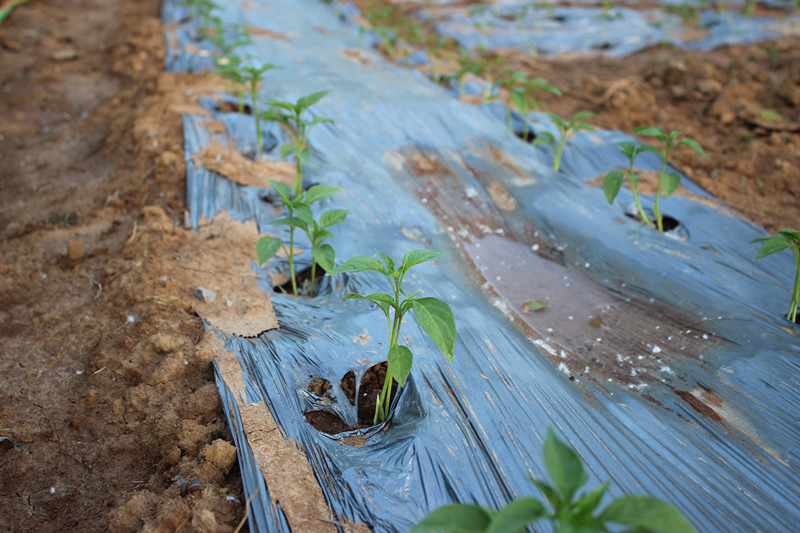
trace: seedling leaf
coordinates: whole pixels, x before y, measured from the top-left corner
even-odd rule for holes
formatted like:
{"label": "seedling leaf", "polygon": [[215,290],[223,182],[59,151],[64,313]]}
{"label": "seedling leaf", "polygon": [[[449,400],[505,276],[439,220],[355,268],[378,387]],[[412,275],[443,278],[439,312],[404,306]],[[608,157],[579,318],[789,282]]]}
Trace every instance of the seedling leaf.
{"label": "seedling leaf", "polygon": [[269,222],[266,224],[273,225],[286,225],[292,227],[306,228],[306,222],[300,218],[296,217],[288,217]]}
{"label": "seedling leaf", "polygon": [[664,533],[696,533],[695,529],[682,513],[672,505],[668,503],[653,497],[633,495],[621,498],[614,501],[604,510],[599,517],[601,521],[619,523],[650,530],[660,531]]}
{"label": "seedling leaf", "polygon": [[349,212],[349,209],[333,209],[323,213],[320,217],[319,222],[320,228],[326,228],[335,225],[341,224],[346,218]]}
{"label": "seedling leaf", "polygon": [[284,202],[288,204],[290,201],[291,192],[291,188],[284,184],[280,182],[273,180],[268,180]]}
{"label": "seedling leaf", "polygon": [[790,242],[782,236],[774,236],[756,239],[755,239],[750,243],[763,242],[758,254],[753,260],[757,260],[782,251],[790,247]]}
{"label": "seedling leaf", "polygon": [[396,345],[390,349],[387,357],[388,369],[391,374],[401,387],[405,385],[407,378],[410,373],[413,363],[413,355],[408,347],[401,345]]}
{"label": "seedling leaf", "polygon": [[410,533],[431,533],[438,532],[461,533],[483,533],[489,525],[491,516],[487,510],[479,506],[470,504],[451,504],[439,508],[433,511],[410,529]]}
{"label": "seedling leaf", "polygon": [[709,157],[704,150],[697,141],[690,138],[684,138],[678,141],[677,145],[684,145],[689,147],[702,156],[708,159]]}
{"label": "seedling leaf", "polygon": [[453,362],[456,333],[456,328],[454,316],[452,310],[448,304],[435,298],[430,297],[413,300],[412,307],[415,317],[420,326],[431,338],[451,364]]}
{"label": "seedling leaf", "polygon": [[306,203],[310,204],[331,196],[343,191],[343,189],[334,186],[319,184],[309,188],[306,193]]}
{"label": "seedling leaf", "polygon": [[326,272],[334,268],[335,252],[332,246],[328,244],[323,244],[317,248],[312,249],[312,254],[315,260]]}
{"label": "seedling leaf", "polygon": [[395,272],[395,264],[392,258],[386,254],[380,251],[376,250],[376,251],[383,261],[386,266],[387,274],[390,275]]}
{"label": "seedling leaf", "polygon": [[680,186],[681,182],[681,178],[679,174],[672,172],[674,173],[667,173],[663,174],[662,180],[662,184],[664,189],[664,196],[667,197],[671,196]]}
{"label": "seedling leaf", "polygon": [[320,100],[327,95],[333,91],[331,90],[326,90],[317,92],[311,94],[300,98],[297,102],[296,107],[301,110],[306,109],[317,103]]}
{"label": "seedling leaf", "polygon": [[259,238],[256,244],[257,261],[259,266],[262,265],[277,253],[283,243],[278,239],[266,236]]}
{"label": "seedling leaf", "polygon": [[634,128],[633,133],[638,135],[649,136],[654,136],[656,137],[665,136],[664,132],[661,128],[650,126],[642,126],[640,127]]}
{"label": "seedling leaf", "polygon": [[407,271],[412,267],[418,264],[435,259],[441,256],[449,253],[449,252],[430,250],[415,250],[404,254],[403,260],[401,268],[403,271]]}
{"label": "seedling leaf", "polygon": [[565,502],[571,502],[576,493],[588,480],[588,475],[579,456],[574,449],[560,441],[555,435],[551,428],[549,428],[543,450],[545,464],[550,478],[562,496]]}
{"label": "seedling leaf", "polygon": [[386,274],[385,268],[381,262],[375,258],[363,256],[360,256],[349,259],[339,266],[331,270],[327,271],[327,275],[329,275],[346,272],[357,272],[369,270],[374,270]]}
{"label": "seedling leaf", "polygon": [[523,531],[526,525],[542,518],[547,514],[546,509],[540,501],[532,498],[521,498],[511,502],[493,517],[485,533],[515,533],[519,531]]}
{"label": "seedling leaf", "polygon": [[300,161],[305,164],[308,164],[310,161],[312,153],[312,148],[306,147],[299,151],[294,150]]}
{"label": "seedling leaf", "polygon": [[296,152],[296,147],[290,144],[285,144],[281,146],[280,151],[280,155],[281,159],[285,159]]}
{"label": "seedling leaf", "polygon": [[608,203],[611,205],[621,189],[624,178],[624,172],[620,171],[613,171],[606,175],[603,182],[603,187]]}

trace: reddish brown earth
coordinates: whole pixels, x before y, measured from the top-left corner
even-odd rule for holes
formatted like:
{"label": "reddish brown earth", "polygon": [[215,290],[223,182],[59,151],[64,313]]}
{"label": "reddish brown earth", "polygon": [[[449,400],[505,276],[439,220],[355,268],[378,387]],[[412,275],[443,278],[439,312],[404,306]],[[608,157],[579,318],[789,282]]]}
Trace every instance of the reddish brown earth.
{"label": "reddish brown earth", "polygon": [[[187,88],[203,81],[200,76],[163,74],[164,44],[157,0],[34,0],[16,10],[0,27],[0,373],[0,525],[6,531],[139,531],[233,531],[244,515],[241,482],[207,354],[197,347],[203,335],[202,323],[192,310],[192,287],[181,274],[179,261],[190,233],[183,228],[185,173],[179,112]],[[546,109],[567,116],[579,110],[593,110],[595,125],[626,130],[649,123],[683,131],[701,141],[712,159],[705,161],[684,150],[676,153],[676,165],[742,215],[768,229],[800,226],[800,40],[788,37],[778,42],[725,48],[703,54],[656,47],[626,59],[521,57],[508,52],[508,58],[563,89],[563,99],[546,98]],[[778,111],[786,121],[766,124],[759,115],[764,108]]]}

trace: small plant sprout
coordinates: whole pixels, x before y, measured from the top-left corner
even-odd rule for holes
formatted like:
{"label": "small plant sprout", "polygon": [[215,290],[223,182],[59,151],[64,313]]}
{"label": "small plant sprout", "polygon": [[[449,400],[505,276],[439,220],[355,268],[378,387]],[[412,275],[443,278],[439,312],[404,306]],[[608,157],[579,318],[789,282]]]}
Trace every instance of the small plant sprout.
{"label": "small plant sprout", "polygon": [[213,22],[214,24],[214,33],[209,39],[214,46],[219,49],[222,57],[227,57],[232,56],[237,48],[250,44],[252,41],[250,34],[244,25],[236,25],[224,26],[220,19],[215,18]]}
{"label": "small plant sprout", "polygon": [[[532,480],[546,498],[546,503],[531,497],[524,497],[513,501],[500,510],[469,504],[452,504],[436,509],[410,529],[412,533],[446,532],[459,533],[514,533],[526,531],[526,527],[541,520],[548,520],[556,533],[624,531],[629,532],[696,533],[695,529],[683,514],[671,504],[653,497],[636,495],[624,496],[609,503],[602,511],[597,511],[610,484],[606,482],[589,492],[579,493],[589,478],[582,461],[575,450],[557,438],[549,428],[543,449],[544,462],[551,482]],[[630,527],[621,530],[616,524]]]}
{"label": "small plant sprout", "polygon": [[456,327],[453,312],[447,303],[432,297],[419,297],[419,292],[407,294],[402,287],[405,276],[413,266],[435,259],[447,253],[433,250],[415,250],[404,255],[401,265],[397,266],[392,258],[383,253],[377,252],[383,262],[371,257],[361,256],[349,259],[335,269],[328,271],[328,275],[345,272],[376,271],[384,275],[391,288],[391,294],[379,293],[364,295],[349,293],[342,299],[362,299],[375,303],[385,314],[390,329],[390,340],[387,361],[387,370],[381,394],[377,400],[374,424],[382,423],[388,416],[391,403],[391,392],[393,379],[400,387],[404,386],[413,366],[413,355],[410,349],[400,343],[400,331],[405,313],[412,310],[416,320],[422,329],[434,342],[450,363],[452,363],[456,337]]}
{"label": "small plant sprout", "polygon": [[666,169],[669,158],[676,147],[683,145],[690,148],[707,159],[708,156],[700,145],[693,139],[686,137],[681,138],[681,131],[671,131],[668,135],[662,128],[647,126],[634,128],[633,133],[639,135],[656,137],[659,143],[659,148],[647,145],[642,150],[661,156],[662,164],[656,189],[654,204],[654,213],[658,230],[663,232],[663,220],[658,202],[663,188],[664,197],[669,197],[681,184],[681,176],[674,172],[667,173]]}
{"label": "small plant sprout", "polygon": [[325,90],[301,97],[294,104],[279,100],[268,100],[269,109],[262,114],[263,119],[276,121],[281,123],[288,128],[290,122],[294,122],[294,131],[290,133],[292,140],[292,144],[286,144],[280,147],[281,159],[294,155],[296,160],[296,174],[292,194],[299,195],[302,189],[302,164],[308,164],[311,158],[312,150],[308,143],[308,135],[314,126],[321,123],[333,123],[333,120],[316,116],[310,119],[303,117],[309,108],[333,91]]}
{"label": "small plant sprout", "polygon": [[321,214],[317,221],[314,216],[311,204],[340,192],[340,188],[327,185],[317,185],[296,194],[285,184],[270,180],[271,184],[278,194],[282,203],[287,207],[289,216],[269,223],[275,225],[284,225],[289,227],[290,243],[288,249],[280,239],[267,236],[262,237],[257,241],[256,248],[258,264],[261,265],[275,255],[282,247],[288,260],[293,293],[298,296],[297,282],[294,259],[294,230],[299,229],[304,231],[311,245],[312,262],[311,266],[310,297],[315,295],[316,266],[318,265],[328,272],[334,268],[335,250],[326,241],[333,237],[328,228],[343,223],[350,210],[342,209],[332,209]]}
{"label": "small plant sprout", "polygon": [[[554,86],[549,84],[544,78],[538,78],[528,79],[524,77],[517,82],[510,92],[510,99],[514,106],[524,117],[524,122],[523,139],[527,140],[529,132],[528,114],[532,111],[538,111],[541,106],[541,100],[539,96],[540,92],[549,92],[559,97],[563,96],[559,89]],[[510,118],[509,116],[509,127],[511,128]]]}
{"label": "small plant sprout", "polygon": [[230,92],[235,88],[238,99],[238,107],[239,113],[244,113],[245,104],[244,93],[247,79],[242,68],[242,59],[238,56],[232,55],[218,57],[215,61],[216,69],[213,74],[221,76],[224,80],[226,85],[226,91]]}
{"label": "small plant sprout", "polygon": [[619,192],[626,177],[630,180],[631,190],[636,207],[640,217],[643,222],[652,227],[656,227],[643,210],[640,199],[638,185],[641,173],[635,172],[635,160],[638,154],[645,150],[645,145],[637,144],[633,142],[622,142],[617,144],[621,152],[628,156],[629,162],[629,167],[627,171],[614,171],[609,173],[604,177],[603,184],[604,191],[609,204],[612,204]]}
{"label": "small plant sprout", "polygon": [[757,260],[774,254],[789,248],[794,255],[796,267],[796,272],[789,311],[785,317],[792,322],[796,322],[797,318],[797,309],[800,304],[800,232],[796,230],[786,228],[779,231],[774,235],[767,237],[754,239],[751,243],[763,242],[758,254],[754,259]]}
{"label": "small plant sprout", "polygon": [[472,73],[476,75],[480,74],[482,68],[479,60],[473,57],[468,49],[462,48],[455,59],[458,65],[458,69],[450,76],[458,81],[459,97],[463,97],[465,93],[464,79],[467,73]]}
{"label": "small plant sprout", "polygon": [[209,35],[212,26],[216,18],[213,13],[214,11],[219,9],[220,6],[212,0],[182,0],[179,4],[180,6],[187,7],[191,12],[193,17],[199,17],[202,21],[202,34],[204,37]]}
{"label": "small plant sprout", "polygon": [[258,159],[261,152],[263,140],[263,135],[261,125],[262,116],[259,112],[258,97],[259,86],[266,72],[273,69],[282,68],[282,67],[267,63],[258,68],[254,67],[244,67],[241,72],[244,83],[250,97],[255,124],[256,132],[256,146],[254,159]]}
{"label": "small plant sprout", "polygon": [[556,151],[553,163],[553,170],[558,171],[565,146],[570,138],[578,131],[585,130],[593,131],[596,127],[584,121],[594,116],[594,113],[586,111],[575,113],[568,123],[563,120],[560,116],[548,112],[548,116],[559,129],[559,138],[557,139],[550,133],[545,131],[539,132],[533,143],[534,145],[547,144],[556,144]]}

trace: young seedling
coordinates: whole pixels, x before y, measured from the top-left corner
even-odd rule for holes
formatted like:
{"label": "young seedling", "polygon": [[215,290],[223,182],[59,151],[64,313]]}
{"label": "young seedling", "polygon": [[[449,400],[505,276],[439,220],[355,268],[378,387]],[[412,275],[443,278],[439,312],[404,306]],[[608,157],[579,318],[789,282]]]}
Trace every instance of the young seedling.
{"label": "young seedling", "polygon": [[464,79],[467,73],[472,73],[476,75],[480,74],[482,68],[479,60],[472,57],[471,53],[468,49],[462,48],[455,59],[458,65],[458,69],[450,76],[458,81],[459,97],[463,97],[465,93]]}
{"label": "young seedling", "polygon": [[213,13],[214,11],[219,9],[220,6],[211,0],[182,0],[179,5],[186,7],[192,12],[192,16],[202,18],[202,26],[201,31],[203,36],[205,37],[209,35],[212,25],[216,18]]}
{"label": "young seedling", "polygon": [[267,236],[261,237],[256,243],[256,253],[259,266],[271,258],[282,248],[288,259],[293,293],[298,296],[297,282],[294,259],[294,233],[297,228],[304,231],[310,243],[312,257],[310,290],[309,295],[314,297],[317,265],[329,272],[334,268],[335,252],[332,246],[325,241],[333,237],[328,228],[343,223],[350,210],[342,209],[332,209],[321,214],[319,219],[315,219],[311,204],[340,192],[340,188],[327,185],[317,185],[296,194],[285,184],[271,180],[270,182],[288,211],[288,217],[270,222],[270,224],[288,226],[290,235],[290,243],[288,248],[283,244],[282,240]]}
{"label": "young seedling", "polygon": [[796,230],[786,228],[777,232],[776,234],[769,237],[754,239],[751,243],[763,242],[758,254],[754,259],[757,260],[777,253],[786,249],[790,249],[794,255],[796,267],[796,272],[789,311],[785,317],[792,322],[796,322],[797,316],[797,309],[800,304],[800,232]]}
{"label": "young seedling", "polygon": [[216,18],[213,20],[214,26],[214,30],[213,34],[209,39],[214,46],[219,49],[222,57],[228,57],[233,56],[236,49],[251,43],[252,41],[250,34],[244,25],[236,25],[224,26],[220,19]]}
{"label": "young seedling", "polygon": [[[523,78],[518,83],[510,92],[510,98],[517,110],[525,117],[523,135],[523,140],[528,138],[529,129],[528,114],[532,111],[536,111],[540,109],[541,105],[541,100],[539,94],[542,92],[549,92],[559,97],[563,96],[559,89],[552,85],[542,78],[536,78],[530,79]],[[509,126],[511,126],[509,117]]]}
{"label": "young seedling", "polygon": [[548,519],[554,532],[603,532],[623,530],[613,524],[628,526],[627,532],[696,533],[695,529],[683,514],[671,504],[653,497],[636,495],[624,496],[613,501],[602,510],[598,511],[610,483],[606,482],[589,492],[579,493],[589,478],[582,461],[575,450],[556,437],[549,427],[543,450],[544,462],[552,484],[544,481],[533,480],[546,499],[546,503],[531,497],[518,498],[499,511],[490,508],[471,504],[452,504],[436,509],[410,529],[411,533],[447,532],[458,533],[514,533],[525,531],[528,525]]}
{"label": "young seedling", "polygon": [[321,123],[333,123],[333,120],[314,116],[311,120],[304,117],[307,110],[332,91],[321,91],[299,98],[295,104],[275,99],[266,101],[271,108],[263,113],[262,118],[279,122],[288,128],[290,122],[294,122],[294,130],[291,134],[292,144],[284,144],[280,150],[281,158],[286,158],[294,154],[296,161],[296,175],[292,190],[293,195],[299,195],[302,189],[302,164],[308,164],[311,158],[312,150],[308,143],[308,135],[314,126]]}
{"label": "young seedling", "polygon": [[667,173],[666,168],[669,158],[676,147],[683,145],[690,148],[707,159],[708,156],[700,145],[693,139],[686,137],[681,138],[681,132],[672,130],[668,135],[661,128],[648,126],[634,128],[633,133],[639,135],[656,137],[659,143],[659,148],[647,145],[643,146],[643,150],[661,156],[662,164],[656,189],[654,204],[654,213],[658,230],[663,232],[663,221],[659,205],[659,200],[663,188],[664,197],[669,197],[681,184],[681,176],[674,172]]}
{"label": "young seedling", "polygon": [[226,91],[230,92],[235,87],[239,103],[238,108],[239,113],[244,113],[245,103],[244,93],[247,80],[245,73],[242,67],[242,59],[235,55],[229,55],[216,58],[215,63],[216,69],[212,74],[219,75],[225,80],[226,86]]}
{"label": "young seedling", "polygon": [[255,159],[258,159],[261,152],[263,135],[261,127],[261,121],[264,117],[259,113],[258,96],[259,86],[266,72],[273,69],[282,68],[282,67],[267,63],[258,68],[254,67],[243,67],[241,74],[250,97],[256,129],[256,139]]}
{"label": "young seedling", "polygon": [[594,113],[586,111],[575,113],[568,123],[563,120],[560,116],[548,112],[548,116],[559,129],[559,138],[557,139],[550,133],[545,131],[539,132],[533,143],[534,145],[547,144],[556,144],[556,151],[553,163],[553,169],[558,172],[563,151],[569,139],[573,136],[575,132],[583,130],[595,130],[594,126],[584,121],[594,116]]}
{"label": "young seedling", "polygon": [[628,157],[629,163],[629,167],[627,171],[614,171],[609,173],[604,177],[603,186],[604,191],[609,204],[612,204],[619,192],[626,177],[630,180],[631,190],[637,210],[642,221],[653,228],[655,225],[649,218],[642,208],[639,194],[638,185],[641,174],[635,171],[635,160],[638,154],[645,151],[645,145],[637,144],[633,142],[622,142],[617,144],[620,150]]}
{"label": "young seedling", "polygon": [[413,266],[438,258],[447,252],[428,250],[416,250],[405,254],[401,263],[398,267],[392,258],[383,253],[377,252],[383,262],[371,257],[361,256],[349,259],[341,265],[326,274],[330,275],[346,272],[356,272],[372,270],[382,273],[391,287],[391,293],[379,293],[364,295],[349,293],[342,299],[361,299],[373,302],[384,312],[390,331],[390,341],[387,359],[387,370],[382,390],[377,400],[374,424],[382,423],[388,416],[391,403],[391,392],[393,379],[400,387],[404,386],[413,366],[413,355],[410,349],[400,343],[400,331],[405,314],[412,310],[417,322],[423,330],[434,342],[449,362],[452,363],[456,337],[456,327],[453,312],[447,303],[432,297],[419,297],[419,291],[408,295],[402,287],[405,276]]}

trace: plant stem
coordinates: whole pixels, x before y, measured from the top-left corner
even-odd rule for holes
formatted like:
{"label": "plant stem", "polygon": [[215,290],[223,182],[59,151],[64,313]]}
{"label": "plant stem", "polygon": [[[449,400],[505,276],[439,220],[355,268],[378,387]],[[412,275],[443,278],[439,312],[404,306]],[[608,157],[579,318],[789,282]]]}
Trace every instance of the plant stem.
{"label": "plant stem", "polygon": [[[393,378],[387,362],[387,369],[381,393],[376,404],[376,411],[374,416],[373,423],[377,424],[385,421],[388,415],[389,403],[391,400],[391,391]],[[390,325],[390,350],[396,346],[398,341],[400,328],[402,320],[402,315],[399,308],[401,303],[399,299],[400,293],[400,289],[404,275],[397,280],[394,288],[396,307],[394,311],[393,321]]]}
{"label": "plant stem", "polygon": [[553,168],[555,171],[559,170],[561,158],[562,158],[563,150],[566,144],[567,139],[566,137],[566,133],[562,133],[562,134],[557,144],[556,148],[556,152],[553,164]]}
{"label": "plant stem", "polygon": [[262,142],[262,134],[259,113],[258,107],[257,92],[256,87],[254,86],[251,94],[252,100],[253,111],[255,122],[256,131],[257,137],[254,160],[257,160],[261,152]]}
{"label": "plant stem", "polygon": [[633,196],[639,215],[643,222],[652,227],[654,227],[654,223],[650,220],[646,214],[643,209],[640,201],[638,189],[638,185],[631,180],[631,188]]}
{"label": "plant stem", "polygon": [[663,221],[661,213],[659,207],[659,201],[661,190],[662,183],[662,179],[665,174],[668,154],[667,153],[664,157],[661,171],[659,175],[655,196],[654,207],[654,212],[656,220],[658,231],[663,232]]}
{"label": "plant stem", "polygon": [[310,296],[314,297],[315,289],[315,279],[316,275],[315,274],[317,261],[312,258],[311,275],[311,285]]}
{"label": "plant stem", "polygon": [[796,245],[792,245],[792,250],[795,257],[796,267],[796,272],[793,293],[790,310],[786,317],[794,323],[797,317],[797,308],[800,303],[800,252]]}

